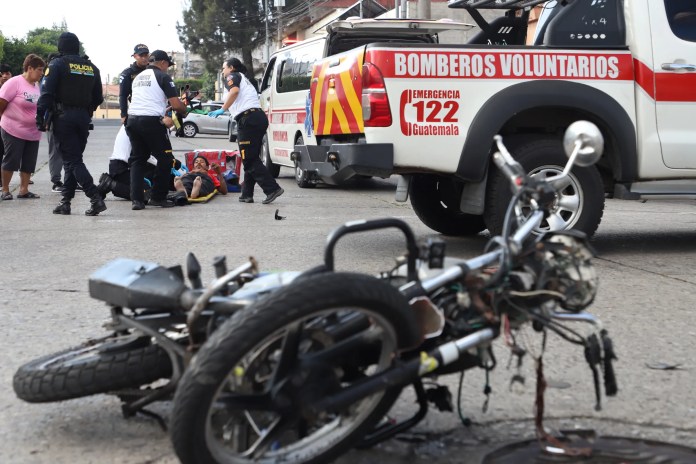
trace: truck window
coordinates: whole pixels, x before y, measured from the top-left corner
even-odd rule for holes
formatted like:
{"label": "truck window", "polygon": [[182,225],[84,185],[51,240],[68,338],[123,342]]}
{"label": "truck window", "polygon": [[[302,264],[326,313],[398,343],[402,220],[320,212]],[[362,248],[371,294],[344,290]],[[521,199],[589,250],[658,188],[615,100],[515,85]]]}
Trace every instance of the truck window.
{"label": "truck window", "polygon": [[577,1],[565,4],[560,3],[561,8],[553,18],[549,18],[548,25],[543,36],[543,44],[550,47],[587,48],[602,48],[621,47],[625,46],[625,24],[623,16],[623,0],[593,0],[591,1]]}
{"label": "truck window", "polygon": [[665,0],[665,5],[667,16],[672,32],[679,38],[687,41],[696,42],[696,3],[692,0],[688,1],[680,0]]}

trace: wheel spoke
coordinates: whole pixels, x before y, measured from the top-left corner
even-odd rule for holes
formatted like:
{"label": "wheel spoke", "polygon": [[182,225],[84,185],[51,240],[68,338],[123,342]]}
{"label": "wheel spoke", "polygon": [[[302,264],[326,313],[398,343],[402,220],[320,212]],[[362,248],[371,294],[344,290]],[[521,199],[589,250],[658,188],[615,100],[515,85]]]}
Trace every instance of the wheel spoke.
{"label": "wheel spoke", "polygon": [[220,396],[215,400],[229,410],[274,411],[275,409],[271,400],[270,395],[265,393],[261,394],[240,394],[232,392],[220,393]]}
{"label": "wheel spoke", "polygon": [[280,438],[284,431],[286,431],[291,424],[291,421],[281,416],[280,416],[271,423],[262,433],[259,437],[241,456],[252,458],[259,458],[275,443],[280,443]]}
{"label": "wheel spoke", "polygon": [[557,205],[558,209],[569,211],[575,214],[579,210],[580,206],[580,200],[579,195],[575,194],[576,195],[564,195],[560,197]]}
{"label": "wheel spoke", "polygon": [[549,229],[553,231],[565,229],[567,225],[567,221],[558,213],[553,213],[547,217],[547,222],[549,226]]}
{"label": "wheel spoke", "polygon": [[273,376],[271,387],[284,378],[298,362],[299,347],[303,332],[302,327],[302,321],[293,324],[288,327],[282,342],[280,357]]}

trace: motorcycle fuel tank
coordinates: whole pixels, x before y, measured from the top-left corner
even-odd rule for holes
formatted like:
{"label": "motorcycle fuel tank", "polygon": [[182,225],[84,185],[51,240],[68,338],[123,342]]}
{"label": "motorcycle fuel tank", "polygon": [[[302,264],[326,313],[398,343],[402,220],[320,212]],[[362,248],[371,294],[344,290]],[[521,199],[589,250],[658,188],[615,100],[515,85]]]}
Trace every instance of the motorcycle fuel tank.
{"label": "motorcycle fuel tank", "polygon": [[89,279],[89,292],[91,297],[106,302],[110,305],[131,308],[149,308],[176,309],[181,307],[180,296],[186,288],[184,283],[174,272],[155,263],[141,261],[122,258],[119,258],[108,263],[93,273]]}

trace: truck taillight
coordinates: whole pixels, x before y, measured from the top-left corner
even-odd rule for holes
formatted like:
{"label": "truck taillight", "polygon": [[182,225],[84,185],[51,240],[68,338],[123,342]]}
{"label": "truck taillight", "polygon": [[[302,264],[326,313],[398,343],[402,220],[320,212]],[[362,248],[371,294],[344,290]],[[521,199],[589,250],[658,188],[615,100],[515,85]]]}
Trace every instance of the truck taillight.
{"label": "truck taillight", "polygon": [[363,65],[362,80],[362,107],[364,126],[369,127],[386,127],[391,126],[392,122],[391,112],[383,78],[381,71],[373,64],[368,62]]}

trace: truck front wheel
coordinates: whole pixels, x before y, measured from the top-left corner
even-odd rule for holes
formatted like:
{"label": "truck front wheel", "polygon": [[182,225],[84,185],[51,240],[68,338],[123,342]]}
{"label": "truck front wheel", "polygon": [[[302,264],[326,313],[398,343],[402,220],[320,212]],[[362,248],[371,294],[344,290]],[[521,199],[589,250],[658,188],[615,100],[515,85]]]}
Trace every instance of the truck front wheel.
{"label": "truck front wheel", "polygon": [[459,207],[462,190],[462,185],[455,180],[440,176],[432,175],[414,175],[411,182],[410,193],[411,205],[418,218],[427,226],[445,235],[458,236],[474,235],[486,228],[482,216],[462,213]]}
{"label": "truck front wheel", "polygon": [[[561,190],[557,193],[551,215],[543,221],[538,231],[546,231],[575,229],[580,230],[591,236],[596,230],[602,218],[604,206],[604,191],[602,179],[595,166],[583,167],[574,166]],[[533,176],[552,177],[561,173],[567,161],[560,139],[541,139],[520,145],[511,149],[512,154],[525,170]],[[484,218],[490,232],[497,235],[502,232],[505,213],[512,195],[509,180],[496,168],[492,164],[487,191]],[[526,205],[521,205],[524,211]]]}

